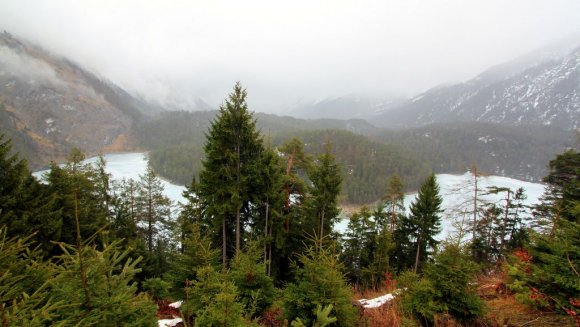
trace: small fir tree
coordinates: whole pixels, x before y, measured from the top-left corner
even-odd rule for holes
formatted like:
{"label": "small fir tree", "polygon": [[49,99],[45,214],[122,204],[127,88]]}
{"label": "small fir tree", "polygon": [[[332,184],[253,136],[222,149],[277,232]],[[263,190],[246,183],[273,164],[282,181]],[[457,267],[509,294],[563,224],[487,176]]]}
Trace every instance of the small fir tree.
{"label": "small fir tree", "polygon": [[357,313],[351,302],[351,292],[341,272],[343,266],[336,258],[335,254],[324,248],[318,251],[311,248],[299,257],[299,263],[294,266],[296,270],[296,281],[289,284],[284,291],[284,302],[285,316],[290,320],[298,318],[306,325],[310,325],[316,321],[315,312],[317,305],[324,307],[333,304],[332,315],[337,317],[336,326],[355,326],[357,319]]}
{"label": "small fir tree", "polygon": [[415,256],[414,271],[417,272],[420,268],[421,263],[425,261],[436,247],[439,242],[434,238],[441,230],[440,226],[441,222],[441,207],[442,199],[439,193],[439,187],[436,181],[435,175],[431,174],[420,187],[418,194],[415,200],[411,205],[410,212],[407,223],[408,224],[409,236],[414,244]]}

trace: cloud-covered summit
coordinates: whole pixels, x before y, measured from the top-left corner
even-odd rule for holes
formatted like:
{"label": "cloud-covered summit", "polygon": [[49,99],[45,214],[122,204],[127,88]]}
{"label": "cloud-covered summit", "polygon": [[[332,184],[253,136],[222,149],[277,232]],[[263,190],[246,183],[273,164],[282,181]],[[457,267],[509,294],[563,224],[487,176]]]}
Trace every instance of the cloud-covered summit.
{"label": "cloud-covered summit", "polygon": [[54,52],[70,58],[128,90],[153,100],[175,106],[193,106],[201,100],[213,106],[219,105],[235,81],[241,81],[250,91],[249,103],[257,111],[280,112],[299,103],[347,94],[392,95],[413,95],[442,82],[467,80],[492,65],[506,61],[561,38],[580,33],[580,2],[567,0],[545,1],[516,0],[508,2],[499,0],[481,1],[315,1],[270,2],[188,1],[5,1],[0,2],[0,28],[37,43]]}

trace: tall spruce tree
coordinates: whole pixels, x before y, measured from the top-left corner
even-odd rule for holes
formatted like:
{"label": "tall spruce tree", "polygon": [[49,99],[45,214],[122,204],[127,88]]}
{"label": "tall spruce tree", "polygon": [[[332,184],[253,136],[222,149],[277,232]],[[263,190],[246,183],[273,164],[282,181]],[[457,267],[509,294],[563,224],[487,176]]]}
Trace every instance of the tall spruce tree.
{"label": "tall spruce tree", "polygon": [[156,242],[158,235],[167,223],[171,212],[171,201],[163,193],[164,188],[160,180],[156,175],[152,168],[148,165],[146,173],[141,175],[138,184],[138,221],[144,224],[143,231],[144,237],[146,241],[149,254],[153,254],[153,246]]}
{"label": "tall spruce tree", "polygon": [[50,241],[59,239],[61,230],[61,213],[56,204],[56,197],[49,191],[47,186],[38,182],[29,172],[25,160],[19,159],[18,155],[11,155],[11,140],[6,140],[0,133],[0,225],[5,225],[7,229],[7,236],[12,237],[28,236],[35,233],[30,239],[41,247],[45,255],[54,247]]}
{"label": "tall spruce tree", "polygon": [[280,227],[282,223],[281,217],[283,213],[284,199],[284,193],[283,189],[284,177],[283,168],[280,158],[274,149],[268,147],[261,153],[260,164],[256,172],[258,177],[254,185],[255,191],[253,194],[254,212],[253,216],[254,218],[250,226],[255,237],[263,237],[263,261],[267,263],[266,270],[269,276],[271,271],[272,261],[272,245],[277,234],[282,232]]}
{"label": "tall spruce tree", "polygon": [[529,247],[529,257],[525,260],[518,258],[520,262],[510,267],[508,271],[514,281],[509,287],[518,292],[521,299],[529,299],[531,295],[536,296],[540,295],[543,300],[540,305],[550,305],[559,310],[563,311],[576,318],[576,324],[580,323],[580,310],[577,303],[580,292],[580,198],[580,153],[570,150],[556,156],[550,163],[550,173],[544,180],[549,184],[540,206],[535,208],[535,213],[547,222],[547,228],[531,235],[532,242]]}
{"label": "tall spruce tree", "polygon": [[312,224],[314,232],[321,240],[332,231],[335,222],[340,212],[338,205],[338,198],[341,188],[342,178],[339,165],[335,162],[335,158],[331,151],[331,146],[329,142],[325,146],[325,152],[321,154],[308,172],[308,176],[312,182],[309,200],[310,215],[317,220]]}
{"label": "tall spruce tree", "polygon": [[283,202],[282,219],[272,220],[271,231],[272,240],[275,246],[271,247],[268,256],[271,261],[271,267],[269,266],[270,275],[275,276],[275,281],[280,285],[291,279],[292,271],[290,268],[291,261],[296,253],[302,252],[305,239],[305,231],[312,232],[312,226],[309,228],[306,227],[305,217],[307,217],[304,206],[308,188],[304,178],[311,163],[311,158],[304,152],[304,143],[300,140],[295,138],[287,142],[277,149],[285,161],[285,170],[283,178]]}
{"label": "tall spruce tree", "polygon": [[222,258],[224,265],[233,253],[239,251],[246,225],[250,222],[253,196],[253,192],[263,192],[253,188],[258,178],[257,172],[263,148],[263,141],[256,129],[256,123],[248,109],[246,101],[247,91],[237,82],[233,91],[219,110],[219,114],[212,123],[207,134],[207,140],[204,148],[206,156],[202,163],[202,169],[200,173],[199,194],[204,213],[204,219],[212,228],[212,235],[216,235],[216,243],[222,243]]}
{"label": "tall spruce tree", "polygon": [[404,214],[405,208],[404,203],[404,199],[403,184],[399,176],[396,174],[390,177],[388,182],[388,186],[384,196],[384,207],[388,210],[388,214],[390,219],[390,230],[392,237],[394,234],[394,229],[399,218]]}
{"label": "tall spruce tree", "polygon": [[440,226],[441,222],[441,207],[442,199],[439,193],[439,187],[436,181],[435,175],[431,174],[420,187],[418,194],[415,200],[411,205],[408,220],[409,229],[410,233],[409,236],[414,244],[415,252],[414,272],[418,270],[422,262],[424,262],[439,242],[434,238],[441,230]]}
{"label": "tall spruce tree", "polygon": [[543,179],[548,185],[548,189],[541,199],[541,203],[534,208],[534,215],[539,221],[540,226],[554,232],[560,219],[564,219],[573,222],[580,223],[580,217],[574,213],[575,202],[580,198],[580,152],[573,150],[569,150],[561,154],[557,155],[555,159],[551,160],[549,164],[549,174]]}
{"label": "tall spruce tree", "polygon": [[103,200],[102,195],[97,186],[96,180],[97,176],[96,170],[91,164],[83,162],[85,155],[80,149],[74,148],[71,151],[66,163],[62,168],[53,162],[47,177],[49,191],[56,195],[56,206],[62,210],[61,231],[59,240],[68,244],[75,244],[77,240],[76,234],[75,215],[78,219],[81,237],[83,240],[92,236],[100,229],[106,226],[107,209]]}
{"label": "tall spruce tree", "polygon": [[166,261],[165,250],[168,245],[167,236],[172,224],[171,219],[172,201],[163,194],[164,186],[149,165],[145,174],[141,175],[137,185],[137,192],[136,219],[140,234],[145,242],[147,251],[143,254],[145,261],[143,272],[146,277],[159,276],[166,270],[167,263]]}

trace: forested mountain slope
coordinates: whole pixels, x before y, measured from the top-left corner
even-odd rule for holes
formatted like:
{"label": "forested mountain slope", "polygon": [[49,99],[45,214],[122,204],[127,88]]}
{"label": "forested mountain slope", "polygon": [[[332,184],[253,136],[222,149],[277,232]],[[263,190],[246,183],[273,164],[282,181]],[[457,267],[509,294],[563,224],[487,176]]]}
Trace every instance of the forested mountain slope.
{"label": "forested mountain slope", "polygon": [[0,108],[0,127],[7,135],[15,140],[15,147],[30,163],[33,168],[46,164],[51,160],[58,160],[68,153],[72,147],[78,147],[89,153],[104,151],[126,150],[132,147],[129,133],[133,123],[144,116],[143,112],[150,112],[158,109],[134,97],[115,85],[93,74],[67,59],[52,54],[43,49],[24,41],[19,40],[5,32],[0,35],[0,100],[3,104]]}
{"label": "forested mountain slope", "polygon": [[481,171],[491,174],[531,181],[540,181],[547,172],[546,162],[557,153],[575,146],[575,132],[539,126],[507,126],[499,124],[472,122],[436,124],[400,131],[384,131],[377,137],[382,141],[395,144],[407,149],[411,149],[423,162],[427,162],[436,173],[454,173],[466,171],[472,164],[476,164]]}
{"label": "forested mountain slope", "polygon": [[[414,189],[430,170],[438,173],[464,173],[472,164],[477,164],[482,172],[534,181],[538,181],[547,172],[545,164],[553,155],[574,144],[574,133],[540,126],[512,127],[487,123],[460,123],[438,124],[403,131],[381,129],[359,120],[342,121],[338,120],[307,120],[264,114],[255,114],[258,128],[271,146],[279,146],[295,137],[299,138],[304,142],[306,151],[312,154],[319,154],[326,142],[330,142],[338,162],[342,165],[345,182],[343,186],[343,201],[358,203],[372,202],[380,198],[385,190],[387,178],[394,173],[400,174],[407,189]],[[141,147],[151,149],[150,162],[159,174],[182,185],[188,185],[193,175],[197,176],[200,168],[206,131],[216,112],[166,112],[136,125],[136,131]]]}

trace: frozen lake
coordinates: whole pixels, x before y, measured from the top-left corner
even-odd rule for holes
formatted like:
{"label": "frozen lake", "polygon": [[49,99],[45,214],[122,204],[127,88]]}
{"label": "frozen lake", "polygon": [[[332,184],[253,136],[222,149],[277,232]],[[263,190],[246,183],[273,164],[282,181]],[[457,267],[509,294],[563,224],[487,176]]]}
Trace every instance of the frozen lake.
{"label": "frozen lake", "polygon": [[[463,209],[471,210],[472,202],[466,205],[473,196],[474,189],[473,182],[473,176],[468,172],[462,175],[442,174],[436,175],[437,181],[440,188],[440,194],[443,198],[442,207],[443,211],[442,216],[442,231],[437,239],[443,239],[455,230],[452,224],[456,220],[461,221]],[[486,194],[488,187],[492,186],[509,188],[514,192],[520,187],[524,189],[527,199],[523,201],[525,205],[537,204],[545,189],[545,185],[537,183],[533,183],[505,177],[497,176],[483,176],[478,179],[478,201],[490,203],[495,203],[499,206],[505,206],[505,193],[493,194]],[[408,214],[408,209],[417,196],[417,192],[405,194],[405,205]],[[336,227],[337,231],[342,231],[346,230],[348,223],[348,219],[344,219]],[[473,217],[470,215],[464,219],[466,223]],[[513,199],[512,195],[509,199]]]}
{"label": "frozen lake", "polygon": [[[110,174],[113,180],[130,179],[137,181],[139,180],[139,175],[145,174],[147,167],[147,153],[115,153],[104,155],[106,163],[106,171]],[[162,179],[162,183],[164,188],[164,194],[176,203],[179,202],[183,203],[185,200],[182,195],[182,193],[185,189],[185,187],[176,185]],[[88,163],[95,163],[99,157],[90,157],[83,162]],[[33,173],[33,175],[39,178],[46,172],[46,170]]]}
{"label": "frozen lake", "polygon": [[[437,181],[440,187],[440,193],[443,198],[443,230],[439,237],[441,239],[445,238],[449,233],[453,232],[452,222],[457,218],[461,218],[453,209],[470,198],[473,193],[473,186],[467,185],[472,178],[469,172],[462,175],[441,174],[437,175]],[[147,153],[116,153],[105,155],[106,165],[106,170],[114,180],[131,179],[138,180],[140,175],[145,173],[147,166]],[[527,182],[505,177],[493,176],[479,177],[478,188],[485,191],[489,186],[506,187],[515,190],[520,187],[524,188],[527,198],[524,203],[528,205],[537,203],[545,188],[543,184]],[[181,194],[186,188],[163,180],[164,194],[176,203],[185,201]],[[497,195],[480,195],[480,199],[489,202],[494,202],[504,206],[505,193]],[[412,193],[405,196],[405,204],[407,209],[418,193]],[[347,227],[348,219],[344,219],[335,228],[342,233]],[[32,174],[39,178],[47,171],[41,171]],[[97,157],[93,157],[84,161],[90,163],[96,162]]]}

